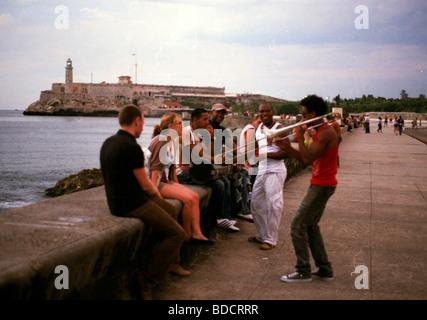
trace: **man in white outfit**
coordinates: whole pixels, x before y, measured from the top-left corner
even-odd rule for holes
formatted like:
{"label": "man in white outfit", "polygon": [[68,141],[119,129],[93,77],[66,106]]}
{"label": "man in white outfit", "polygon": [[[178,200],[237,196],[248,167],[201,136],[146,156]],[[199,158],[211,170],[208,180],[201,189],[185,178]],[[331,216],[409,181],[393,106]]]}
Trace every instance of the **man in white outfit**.
{"label": "man in white outfit", "polygon": [[[258,144],[259,152],[259,161],[258,174],[253,187],[251,198],[251,210],[257,231],[256,236],[249,237],[248,241],[262,244],[259,249],[266,250],[271,250],[277,245],[278,237],[278,230],[283,210],[283,189],[287,174],[287,170],[283,160],[291,155],[288,152],[274,144],[274,141],[268,141],[264,133],[264,128],[273,129],[278,129],[284,126],[273,120],[273,110],[271,105],[267,103],[262,103],[259,107],[259,113],[262,123],[256,130],[256,140]],[[290,144],[287,138],[283,143]]]}

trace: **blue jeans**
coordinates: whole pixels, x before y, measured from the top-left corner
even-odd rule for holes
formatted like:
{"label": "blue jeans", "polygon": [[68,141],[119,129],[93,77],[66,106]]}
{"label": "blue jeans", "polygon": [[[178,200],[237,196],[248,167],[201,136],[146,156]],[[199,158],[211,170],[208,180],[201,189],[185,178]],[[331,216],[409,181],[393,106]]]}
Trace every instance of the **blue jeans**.
{"label": "blue jeans", "polygon": [[309,259],[309,247],[317,267],[328,273],[332,273],[332,267],[325,250],[323,241],[318,224],[322,216],[328,200],[335,192],[336,186],[324,187],[311,184],[308,191],[291,223],[291,236],[297,258],[297,263],[296,267],[297,271],[305,275],[311,275],[311,269]]}
{"label": "blue jeans", "polygon": [[[206,185],[212,188],[212,193],[210,202],[210,206],[211,210],[215,213],[216,219],[228,218],[229,220],[231,217],[231,199],[230,184],[227,178],[223,178],[225,179],[219,178],[221,179],[211,180]],[[189,173],[189,170],[185,170],[180,174],[178,175],[178,179],[179,183],[184,184],[199,184],[194,181]]]}
{"label": "blue jeans", "polygon": [[249,176],[247,171],[243,169],[240,170],[234,169],[231,180],[231,196],[232,210],[236,216],[240,212],[244,214],[250,214],[251,212],[249,206],[250,197],[249,192],[249,187],[250,181]]}

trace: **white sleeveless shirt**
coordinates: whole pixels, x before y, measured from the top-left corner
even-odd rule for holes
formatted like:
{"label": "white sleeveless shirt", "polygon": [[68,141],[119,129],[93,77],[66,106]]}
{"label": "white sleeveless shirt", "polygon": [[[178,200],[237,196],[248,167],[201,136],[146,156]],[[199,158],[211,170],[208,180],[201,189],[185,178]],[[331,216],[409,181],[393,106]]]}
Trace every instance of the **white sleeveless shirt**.
{"label": "white sleeveless shirt", "polygon": [[[259,174],[275,172],[287,172],[287,170],[283,160],[279,160],[268,158],[264,155],[262,159],[264,159],[259,162],[258,173]],[[267,144],[267,139],[264,133],[264,125],[263,123],[259,125],[256,131],[256,139],[258,143],[259,149],[259,155],[260,157],[268,152],[276,152],[281,150],[281,148],[274,144],[270,145]],[[276,122],[271,129],[277,129],[278,126],[280,126],[280,123]]]}

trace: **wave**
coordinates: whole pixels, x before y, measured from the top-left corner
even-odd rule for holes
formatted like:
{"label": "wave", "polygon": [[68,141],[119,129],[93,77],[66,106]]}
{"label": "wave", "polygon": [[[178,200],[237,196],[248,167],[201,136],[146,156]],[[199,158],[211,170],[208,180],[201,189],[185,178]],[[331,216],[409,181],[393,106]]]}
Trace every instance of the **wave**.
{"label": "wave", "polygon": [[0,211],[4,211],[9,210],[15,208],[26,206],[31,204],[35,202],[21,201],[13,201],[11,202],[0,202]]}

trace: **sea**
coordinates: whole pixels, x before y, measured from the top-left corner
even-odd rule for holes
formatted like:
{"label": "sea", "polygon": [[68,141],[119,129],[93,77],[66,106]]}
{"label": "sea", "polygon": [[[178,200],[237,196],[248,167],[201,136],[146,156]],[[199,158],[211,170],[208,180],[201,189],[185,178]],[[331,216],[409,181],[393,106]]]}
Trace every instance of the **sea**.
{"label": "sea", "polygon": [[[120,129],[117,117],[72,117],[50,116],[24,116],[22,110],[0,110],[0,212],[14,208],[25,206],[49,198],[44,195],[45,190],[54,186],[57,181],[86,169],[100,168],[99,155],[100,149],[105,139],[114,134]],[[154,125],[160,123],[160,118],[145,118],[144,130],[141,136],[137,141],[143,147],[148,147],[151,140]]]}

